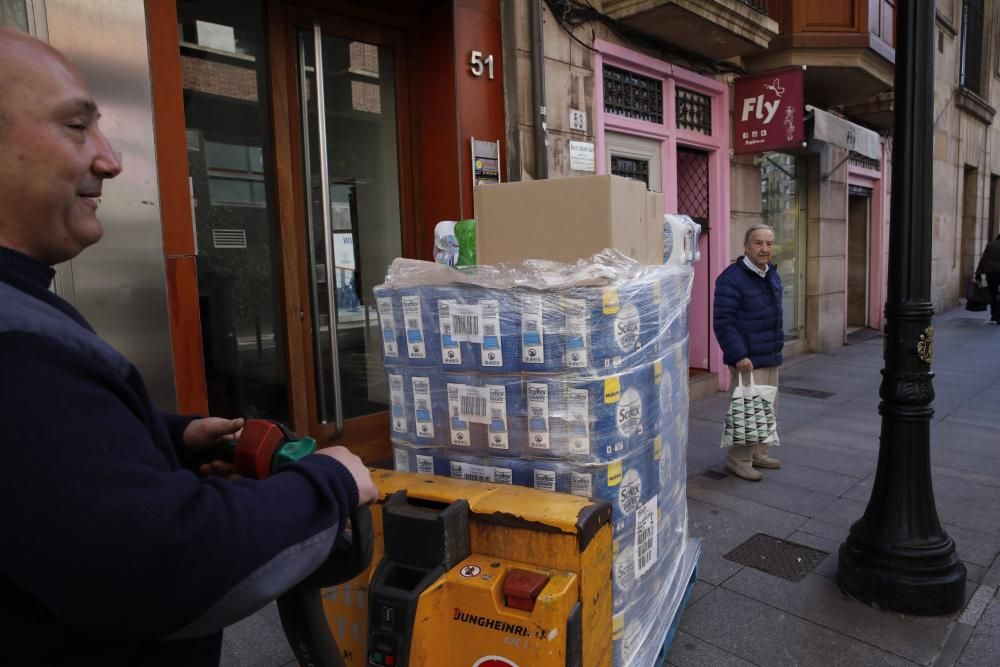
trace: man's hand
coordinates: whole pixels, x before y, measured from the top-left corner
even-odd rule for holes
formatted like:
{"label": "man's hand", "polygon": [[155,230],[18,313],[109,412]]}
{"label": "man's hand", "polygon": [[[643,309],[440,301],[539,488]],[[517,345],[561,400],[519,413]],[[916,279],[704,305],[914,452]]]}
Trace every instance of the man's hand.
{"label": "man's hand", "polygon": [[342,446],[334,446],[319,450],[315,453],[325,455],[335,459],[345,466],[352,475],[358,488],[359,505],[364,505],[374,501],[378,497],[378,492],[369,471],[360,458]]}
{"label": "man's hand", "polygon": [[[231,420],[215,417],[194,419],[187,427],[183,434],[183,443],[186,450],[192,454],[196,454],[224,442],[238,440],[244,424],[244,419],[240,418]],[[205,476],[214,476],[230,478],[237,477],[235,465],[231,462],[217,459],[199,466],[198,472]]]}
{"label": "man's hand", "polygon": [[742,373],[750,373],[753,369],[753,364],[749,358],[744,358],[736,363],[736,368]]}

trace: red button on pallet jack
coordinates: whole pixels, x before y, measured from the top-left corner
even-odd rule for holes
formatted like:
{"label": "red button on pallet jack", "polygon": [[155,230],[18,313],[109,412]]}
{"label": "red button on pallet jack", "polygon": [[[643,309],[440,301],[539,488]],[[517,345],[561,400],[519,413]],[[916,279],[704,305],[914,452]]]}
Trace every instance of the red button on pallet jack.
{"label": "red button on pallet jack", "polygon": [[512,569],[507,575],[503,587],[506,607],[531,612],[534,607],[536,598],[549,580],[548,575],[516,569]]}

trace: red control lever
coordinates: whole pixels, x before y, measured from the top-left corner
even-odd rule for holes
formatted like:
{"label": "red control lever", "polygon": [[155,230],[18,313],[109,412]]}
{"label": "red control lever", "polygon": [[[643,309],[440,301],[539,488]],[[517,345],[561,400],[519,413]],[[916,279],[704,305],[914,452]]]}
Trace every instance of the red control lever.
{"label": "red control lever", "polygon": [[234,460],[237,471],[242,476],[260,480],[267,478],[271,473],[272,461],[279,446],[289,439],[289,434],[280,425],[270,421],[261,419],[253,419],[246,422],[235,448],[235,456]]}

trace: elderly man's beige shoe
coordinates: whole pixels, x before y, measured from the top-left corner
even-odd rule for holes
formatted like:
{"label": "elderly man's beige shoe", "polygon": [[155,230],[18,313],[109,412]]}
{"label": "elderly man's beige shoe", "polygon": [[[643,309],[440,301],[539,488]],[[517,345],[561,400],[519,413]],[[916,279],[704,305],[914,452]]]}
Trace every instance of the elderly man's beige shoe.
{"label": "elderly man's beige shoe", "polygon": [[780,460],[768,456],[769,445],[764,444],[758,444],[753,447],[752,466],[767,469],[780,469],[782,465]]}
{"label": "elderly man's beige shoe", "polygon": [[725,469],[736,476],[749,481],[760,481],[762,477],[761,473],[753,469],[751,460],[753,450],[753,446],[744,446],[742,447],[731,447],[728,453]]}

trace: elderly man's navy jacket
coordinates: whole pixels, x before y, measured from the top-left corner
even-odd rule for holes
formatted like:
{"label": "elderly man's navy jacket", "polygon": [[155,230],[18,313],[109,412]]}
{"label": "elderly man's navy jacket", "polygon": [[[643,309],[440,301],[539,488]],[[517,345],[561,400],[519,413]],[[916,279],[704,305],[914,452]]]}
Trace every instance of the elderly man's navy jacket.
{"label": "elderly man's navy jacket", "polygon": [[745,265],[742,257],[721,273],[716,282],[713,320],[715,333],[724,354],[724,364],[734,365],[743,358],[749,358],[755,368],[779,366],[782,362],[782,350],[784,337],[782,314],[782,285],[776,267],[771,263],[765,277],[760,276]]}

